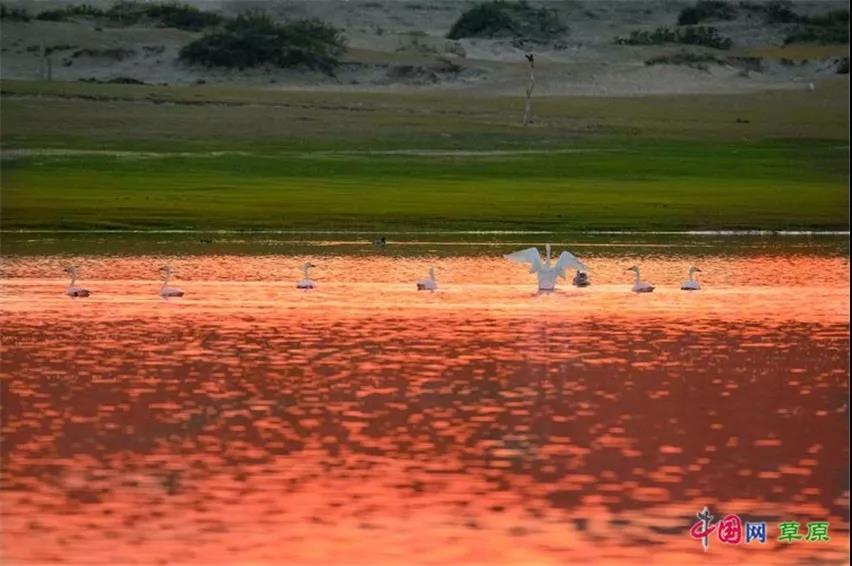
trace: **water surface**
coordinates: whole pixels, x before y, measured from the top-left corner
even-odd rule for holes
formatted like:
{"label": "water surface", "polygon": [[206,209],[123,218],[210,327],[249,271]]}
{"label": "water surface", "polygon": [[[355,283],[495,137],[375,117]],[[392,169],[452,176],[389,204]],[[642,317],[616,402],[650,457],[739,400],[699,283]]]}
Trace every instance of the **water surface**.
{"label": "water surface", "polygon": [[[2,265],[2,540],[6,563],[466,563],[671,562],[848,563],[849,541],[848,397],[849,355],[848,243],[739,241],[733,246],[658,240],[635,246],[583,241],[582,256],[591,268],[592,287],[537,295],[533,276],[498,256],[522,241],[456,246],[417,241],[381,252],[347,241],[305,248],[275,240],[270,251],[219,246],[204,252],[178,246],[139,244],[138,252],[45,250],[8,256]],[[697,511],[707,504],[717,516],[738,512],[745,520],[766,520],[773,539],[781,520],[830,521],[831,542],[728,546],[713,540],[708,557],[687,533]],[[156,268],[168,261],[187,296],[166,302],[157,296]],[[79,301],[63,296],[62,266],[76,263],[92,297]],[[652,295],[633,296],[624,268],[636,262],[657,289]],[[677,289],[690,263],[701,266],[704,291],[688,294]],[[306,259],[316,263],[317,291],[296,291],[299,267]],[[430,265],[437,271],[440,288],[434,295],[413,290]]]}

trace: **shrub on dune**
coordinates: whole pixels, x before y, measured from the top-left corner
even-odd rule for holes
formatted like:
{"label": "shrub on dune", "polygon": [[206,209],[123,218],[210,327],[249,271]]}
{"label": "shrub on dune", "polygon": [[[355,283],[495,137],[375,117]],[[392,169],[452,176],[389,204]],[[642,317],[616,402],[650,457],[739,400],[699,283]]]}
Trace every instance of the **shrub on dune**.
{"label": "shrub on dune", "polygon": [[837,10],[818,16],[800,18],[800,25],[790,34],[786,37],[784,43],[805,42],[828,44],[836,43],[840,44],[849,42],[849,25],[850,13],[846,10]]}
{"label": "shrub on dune", "polygon": [[719,49],[729,49],[733,44],[732,39],[718,35],[718,29],[713,27],[697,26],[688,26],[678,29],[658,28],[652,32],[646,31],[632,31],[628,37],[620,37],[615,40],[616,44],[631,45],[656,45],[671,43],[702,46]]}
{"label": "shrub on dune", "polygon": [[176,3],[152,3],[127,0],[118,2],[105,10],[86,4],[72,5],[57,9],[42,11],[35,18],[44,21],[66,21],[78,18],[86,18],[104,20],[112,24],[121,25],[131,25],[146,23],[190,31],[199,31],[207,27],[219,24],[225,19],[218,14],[201,10],[193,6]]}
{"label": "shrub on dune", "polygon": [[181,60],[193,64],[215,67],[244,69],[269,64],[281,67],[293,67],[302,66],[331,73],[338,63],[338,58],[345,50],[345,42],[340,30],[318,20],[302,20],[279,24],[273,21],[268,15],[258,12],[247,12],[226,23],[222,30],[209,33],[185,46],[180,53]]}
{"label": "shrub on dune", "polygon": [[695,6],[684,8],[681,12],[678,19],[678,25],[694,25],[707,20],[733,20],[736,16],[736,11],[733,6],[724,1],[718,0],[699,0]]}
{"label": "shrub on dune", "polygon": [[203,11],[193,6],[176,3],[147,3],[135,1],[123,1],[115,4],[106,12],[106,16],[111,20],[127,25],[147,21],[155,22],[164,27],[170,27],[190,31],[199,31],[205,28],[217,25],[223,21],[223,17],[216,13]]}
{"label": "shrub on dune", "polygon": [[28,12],[22,8],[10,7],[0,4],[0,20],[17,21],[23,21],[25,22],[30,21],[31,18]]}
{"label": "shrub on dune", "polygon": [[450,40],[471,37],[510,37],[535,41],[550,39],[564,32],[567,28],[560,20],[555,11],[543,7],[535,8],[524,1],[512,2],[495,0],[479,4],[464,12],[451,28],[447,36]]}

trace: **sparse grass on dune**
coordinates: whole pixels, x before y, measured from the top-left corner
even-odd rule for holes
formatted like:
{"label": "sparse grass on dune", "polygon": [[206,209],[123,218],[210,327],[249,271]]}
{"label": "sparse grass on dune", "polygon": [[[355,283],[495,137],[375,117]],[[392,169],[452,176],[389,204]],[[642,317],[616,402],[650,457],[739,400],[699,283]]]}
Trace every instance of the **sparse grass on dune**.
{"label": "sparse grass on dune", "polygon": [[473,149],[493,149],[499,147],[570,147],[628,139],[758,140],[783,138],[848,140],[848,78],[840,77],[820,83],[816,91],[779,91],[742,95],[703,95],[608,98],[596,97],[539,97],[534,102],[534,125],[522,128],[523,98],[478,96],[460,93],[382,93],[287,91],[217,87],[175,87],[79,83],[2,81],[4,147],[54,147],[177,150],[243,149],[247,150],[336,148],[367,149],[447,147]]}
{"label": "sparse grass on dune", "polygon": [[844,44],[791,43],[783,46],[765,46],[742,48],[733,52],[740,55],[773,59],[807,60],[849,56],[849,44]]}
{"label": "sparse grass on dune", "polygon": [[[625,98],[543,98],[535,102],[539,121],[526,129],[518,125],[519,99],[456,95],[287,92],[140,86],[3,82],[3,149],[33,149],[2,163],[3,229],[169,228],[322,229],[384,230],[399,229],[626,229],[843,228],[847,227],[848,113],[842,96],[849,83],[836,79],[811,92],[778,92],[753,95]],[[38,155],[43,148],[71,150],[68,155]],[[109,155],[121,151],[150,151],[159,155]],[[454,150],[436,154],[398,151],[429,149]],[[73,150],[102,150],[105,154],[73,154]]]}

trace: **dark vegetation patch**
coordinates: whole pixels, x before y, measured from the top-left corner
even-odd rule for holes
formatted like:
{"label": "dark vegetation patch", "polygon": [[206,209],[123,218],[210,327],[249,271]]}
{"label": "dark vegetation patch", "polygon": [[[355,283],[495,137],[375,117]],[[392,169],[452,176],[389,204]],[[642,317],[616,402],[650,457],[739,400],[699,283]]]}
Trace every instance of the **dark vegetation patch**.
{"label": "dark vegetation patch", "polygon": [[105,80],[93,78],[79,79],[80,82],[84,82],[100,84],[115,84],[138,85],[146,85],[147,83],[137,79],[129,77],[116,77],[114,78]]}
{"label": "dark vegetation patch", "polygon": [[103,18],[107,17],[107,12],[99,8],[94,7],[87,4],[69,6],[57,9],[42,11],[36,15],[36,19],[43,21],[66,21],[77,18]]}
{"label": "dark vegetation patch", "polygon": [[708,71],[710,65],[726,65],[739,68],[745,71],[761,71],[763,59],[756,57],[727,57],[721,58],[709,53],[697,53],[685,51],[680,51],[673,54],[654,57],[645,61],[645,65],[649,66],[658,65],[673,65],[686,66],[704,71]]}
{"label": "dark vegetation patch", "polygon": [[45,54],[49,55],[55,52],[60,51],[64,51],[76,49],[79,46],[70,44],[54,44],[56,45],[47,46],[45,49]]}
{"label": "dark vegetation patch", "polygon": [[112,48],[100,49],[84,48],[76,51],[72,54],[72,58],[86,57],[112,59],[112,60],[121,61],[135,55],[135,50],[124,48]]}
{"label": "dark vegetation patch", "polygon": [[11,8],[4,5],[0,5],[0,20],[15,21],[23,21],[25,22],[30,21],[31,17],[29,13],[23,8],[11,7]]}
{"label": "dark vegetation patch", "polygon": [[824,28],[809,26],[803,26],[792,33],[785,38],[784,44],[797,43],[839,44],[845,43],[849,43],[849,32],[848,27],[840,27]]}
{"label": "dark vegetation patch", "polygon": [[319,70],[331,74],[339,62],[339,57],[345,49],[345,42],[341,30],[318,20],[301,20],[278,24],[263,12],[249,11],[226,23],[220,31],[211,32],[183,47],[180,52],[180,59],[186,63],[206,66],[243,69],[267,65],[282,67],[303,67]]}
{"label": "dark vegetation patch", "polygon": [[828,44],[849,42],[849,10],[836,10],[815,16],[808,16],[797,13],[792,2],[788,0],[773,0],[763,3],[741,1],[737,6],[722,0],[699,0],[695,5],[682,10],[678,18],[678,25],[691,25],[710,20],[734,20],[739,10],[760,17],[768,24],[794,24],[795,26],[785,39],[784,44],[802,42]]}
{"label": "dark vegetation patch", "polygon": [[772,24],[795,23],[799,21],[800,16],[794,11],[792,2],[785,0],[771,0],[773,1],[762,3],[740,1],[739,8],[748,12],[762,17],[766,23]]}
{"label": "dark vegetation patch", "polygon": [[463,67],[455,62],[445,58],[441,58],[434,64],[429,66],[417,65],[399,65],[391,66],[387,72],[387,77],[395,81],[402,81],[414,84],[425,84],[436,83],[440,81],[442,77],[452,77],[456,76],[463,71]]}
{"label": "dark vegetation patch", "polygon": [[707,71],[710,64],[723,65],[725,61],[711,54],[681,51],[674,54],[654,57],[645,61],[645,65],[649,66],[660,65],[674,65],[685,66],[702,70]]}
{"label": "dark vegetation patch", "polygon": [[800,23],[794,31],[784,39],[784,44],[802,42],[828,44],[849,42],[849,10],[838,10],[814,17],[800,17]]}
{"label": "dark vegetation patch", "polygon": [[765,4],[748,2],[741,2],[739,8],[762,16],[767,24],[796,24],[793,29],[784,40],[785,44],[800,42],[828,44],[837,43],[849,43],[849,10],[835,10],[816,16],[808,16],[797,13],[794,9],[793,3],[788,0],[773,0]]}
{"label": "dark vegetation patch", "polygon": [[176,3],[147,3],[132,1],[118,2],[108,10],[108,17],[113,20],[117,20],[125,25],[138,23],[146,20],[160,25],[164,27],[170,27],[190,31],[200,31],[208,27],[221,24],[225,19],[218,14],[201,10],[193,6]]}
{"label": "dark vegetation patch", "polygon": [[678,25],[693,25],[710,20],[733,20],[736,16],[736,8],[727,2],[719,0],[699,0],[694,6],[685,8],[680,13],[677,21]]}
{"label": "dark vegetation patch", "polygon": [[543,7],[532,7],[525,1],[515,1],[493,0],[493,1],[481,3],[464,12],[452,26],[446,37],[453,39],[475,37],[484,38],[509,37],[531,41],[546,41],[564,33],[567,29],[554,10]]}
{"label": "dark vegetation patch", "polygon": [[65,21],[77,18],[88,18],[104,20],[114,25],[132,25],[144,23],[190,31],[200,31],[208,27],[221,24],[225,19],[218,14],[201,10],[193,6],[177,3],[151,3],[135,1],[121,1],[105,10],[85,4],[68,6],[64,8],[44,11],[39,13],[35,18],[45,21]]}
{"label": "dark vegetation patch", "polygon": [[418,84],[438,83],[439,79],[439,75],[433,70],[427,67],[416,65],[397,65],[389,68],[387,72],[387,77],[395,81],[403,81]]}
{"label": "dark vegetation patch", "polygon": [[142,46],[143,52],[148,56],[152,56],[162,54],[165,50],[165,45],[146,45]]}
{"label": "dark vegetation patch", "polygon": [[734,44],[730,38],[720,36],[716,28],[708,26],[688,26],[674,30],[662,27],[658,28],[652,32],[646,31],[632,31],[628,37],[620,37],[615,40],[616,44],[635,45],[656,45],[671,43],[703,46],[718,49],[728,49]]}

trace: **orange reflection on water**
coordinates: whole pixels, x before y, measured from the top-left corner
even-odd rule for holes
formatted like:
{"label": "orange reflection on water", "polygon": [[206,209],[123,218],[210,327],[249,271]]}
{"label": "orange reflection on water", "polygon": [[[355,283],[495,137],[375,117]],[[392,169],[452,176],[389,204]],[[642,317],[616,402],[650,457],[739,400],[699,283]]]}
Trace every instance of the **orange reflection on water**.
{"label": "orange reflection on water", "polygon": [[[75,258],[94,296],[78,301],[62,296],[63,282],[54,278],[67,258],[21,258],[5,263],[0,299],[3,311],[2,540],[6,562],[125,563],[331,563],[477,563],[654,562],[845,561],[848,550],[848,274],[843,258],[796,257],[794,270],[785,257],[703,258],[705,291],[685,294],[676,288],[693,257],[644,258],[642,275],[660,286],[652,296],[632,296],[626,258],[591,258],[593,287],[536,296],[532,276],[497,257],[421,259],[328,257],[315,260],[319,290],[306,293],[294,289],[304,257],[169,257],[187,297],[167,302],[156,296],[157,282],[139,280],[164,262],[163,258]],[[746,520],[767,520],[771,539],[781,520],[831,520],[831,542],[727,546],[714,541],[706,557],[687,530],[704,504],[716,514],[740,513]],[[414,292],[413,283],[434,263],[442,289],[436,294]]]}

